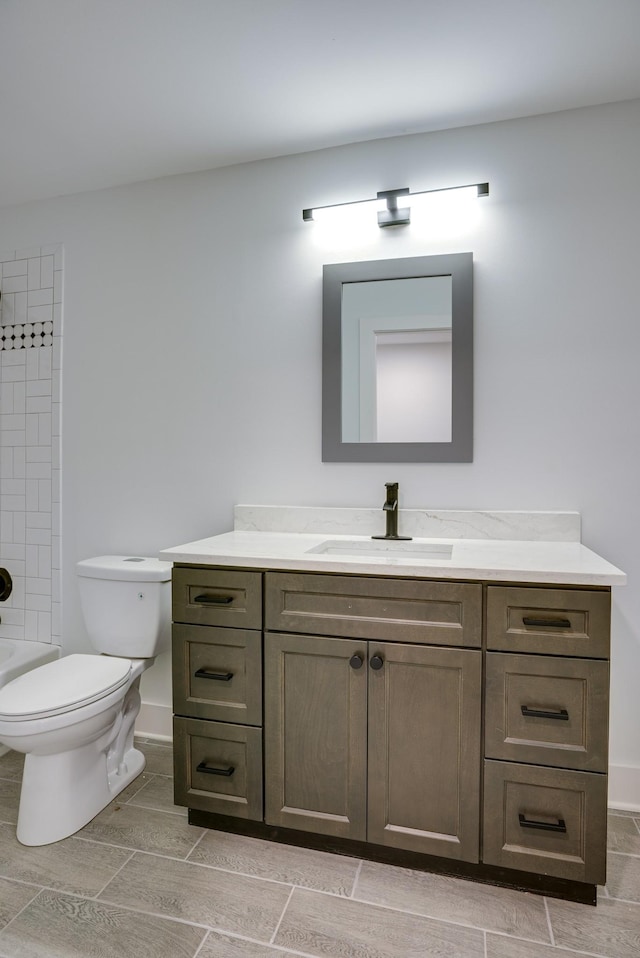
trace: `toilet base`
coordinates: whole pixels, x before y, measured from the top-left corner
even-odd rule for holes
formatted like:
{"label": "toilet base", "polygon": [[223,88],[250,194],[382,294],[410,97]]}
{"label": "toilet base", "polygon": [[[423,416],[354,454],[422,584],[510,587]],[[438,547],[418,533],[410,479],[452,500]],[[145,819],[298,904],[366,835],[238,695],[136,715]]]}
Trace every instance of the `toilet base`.
{"label": "toilet base", "polygon": [[145,766],[145,756],[133,746],[124,754],[116,774],[107,775],[107,756],[103,751],[97,752],[95,742],[62,754],[52,755],[26,754],[16,836],[21,843],[28,846],[38,846],[52,843],[68,837],[78,831],[99,813],[132,781],[142,772]]}

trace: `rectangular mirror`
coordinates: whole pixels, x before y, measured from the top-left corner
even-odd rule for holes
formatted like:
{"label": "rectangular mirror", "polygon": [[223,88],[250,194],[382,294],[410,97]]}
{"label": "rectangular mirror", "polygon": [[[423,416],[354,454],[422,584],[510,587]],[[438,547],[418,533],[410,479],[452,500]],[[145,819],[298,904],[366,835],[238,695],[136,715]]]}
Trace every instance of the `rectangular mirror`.
{"label": "rectangular mirror", "polygon": [[473,438],[473,268],[471,252],[425,257],[326,265],[323,274],[323,461],[374,462],[472,462]]}

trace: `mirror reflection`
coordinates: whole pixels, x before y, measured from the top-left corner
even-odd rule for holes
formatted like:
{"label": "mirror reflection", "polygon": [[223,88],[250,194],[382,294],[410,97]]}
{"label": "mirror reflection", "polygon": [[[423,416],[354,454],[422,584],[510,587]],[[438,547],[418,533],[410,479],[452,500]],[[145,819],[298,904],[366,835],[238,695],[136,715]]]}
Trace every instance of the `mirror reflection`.
{"label": "mirror reflection", "polygon": [[342,290],[341,330],[342,354],[342,441],[347,442],[451,442],[452,351],[451,276],[438,276],[343,283]]}
{"label": "mirror reflection", "polygon": [[323,461],[368,462],[463,462],[472,460],[473,330],[472,253],[325,265],[324,270],[323,303]]}

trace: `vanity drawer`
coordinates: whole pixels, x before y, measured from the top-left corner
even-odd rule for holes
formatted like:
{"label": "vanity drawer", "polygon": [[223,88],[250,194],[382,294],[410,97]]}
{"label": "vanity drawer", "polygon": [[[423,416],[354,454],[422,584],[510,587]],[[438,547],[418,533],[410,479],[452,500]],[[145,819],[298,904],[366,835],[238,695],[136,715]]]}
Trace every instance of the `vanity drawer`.
{"label": "vanity drawer", "polygon": [[262,729],[179,717],[174,719],[174,743],[175,803],[199,810],[253,820],[261,821],[263,814],[262,758]]}
{"label": "vanity drawer", "polygon": [[223,626],[244,629],[260,629],[262,625],[262,604],[261,573],[235,570],[176,566],[173,571],[172,581],[173,621],[201,625]]}
{"label": "vanity drawer", "polygon": [[487,757],[492,758],[600,772],[607,772],[608,736],[608,694],[609,670],[607,662],[584,659],[488,652],[486,658],[486,703],[485,750]]}
{"label": "vanity drawer", "polygon": [[267,573],[265,577],[265,626],[267,630],[437,645],[472,647],[481,647],[482,587],[478,584],[421,580],[295,573]]}
{"label": "vanity drawer", "polygon": [[172,642],[174,689],[174,712],[183,715],[235,723],[260,726],[262,722],[262,651],[261,632],[254,631],[174,624]]}
{"label": "vanity drawer", "polygon": [[483,861],[488,864],[596,884],[604,884],[606,868],[606,830],[607,776],[598,774],[490,761],[486,761],[484,785],[484,824]]}
{"label": "vanity drawer", "polygon": [[539,653],[554,655],[608,658],[610,639],[610,591],[570,590],[505,587],[490,586],[487,590],[487,648],[496,650]]}

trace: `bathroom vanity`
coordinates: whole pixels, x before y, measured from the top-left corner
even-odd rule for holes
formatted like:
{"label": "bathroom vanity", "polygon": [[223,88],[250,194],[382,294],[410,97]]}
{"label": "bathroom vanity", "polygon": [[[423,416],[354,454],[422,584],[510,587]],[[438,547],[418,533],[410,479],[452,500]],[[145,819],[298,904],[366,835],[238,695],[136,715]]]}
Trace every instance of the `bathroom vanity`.
{"label": "bathroom vanity", "polygon": [[[164,551],[161,557],[172,559],[175,800],[188,807],[192,823],[533,890],[589,902],[605,879],[607,780],[608,673],[611,585],[624,583],[625,575],[576,541],[579,517],[545,517],[512,518],[518,514],[438,514],[435,528],[452,536],[418,536],[407,543],[374,542],[362,529],[377,517],[335,516],[341,510],[317,510],[311,522],[286,510],[274,520],[300,531],[281,532],[260,508],[237,507],[235,532]],[[426,514],[403,515],[404,532],[424,531]]]}

